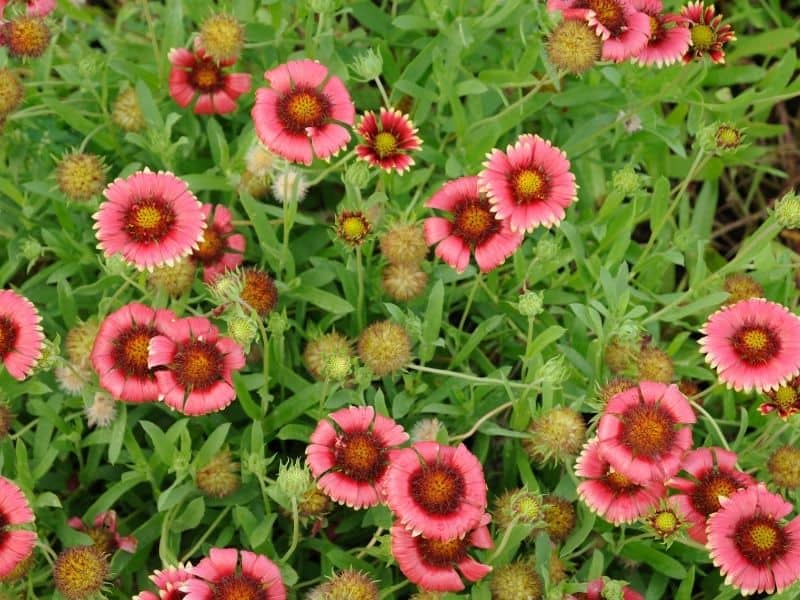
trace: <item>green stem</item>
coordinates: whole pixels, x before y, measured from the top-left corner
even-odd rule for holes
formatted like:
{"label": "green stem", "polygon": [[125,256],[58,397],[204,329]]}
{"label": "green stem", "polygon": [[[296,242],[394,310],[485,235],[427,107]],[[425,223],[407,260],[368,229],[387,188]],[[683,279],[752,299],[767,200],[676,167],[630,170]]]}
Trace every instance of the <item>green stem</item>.
{"label": "green stem", "polygon": [[475,434],[484,423],[496,415],[512,407],[514,402],[510,401],[502,404],[488,412],[475,422],[475,424],[465,433],[450,437],[452,442],[460,441],[468,438]]}
{"label": "green stem", "polygon": [[533,388],[537,386],[541,383],[538,379],[528,383],[492,378],[476,376],[449,370],[440,369],[414,364],[408,364],[407,368],[418,371],[431,373],[453,378],[462,379],[480,385],[500,385],[522,390]]}
{"label": "green stem", "polygon": [[182,563],[186,561],[194,555],[202,545],[231,509],[231,506],[227,506],[223,510],[204,532],[197,542],[193,545],[191,549],[184,554],[180,561]]}
{"label": "green stem", "polygon": [[378,527],[375,531],[372,537],[369,541],[366,546],[361,549],[356,556],[357,560],[363,558],[367,552],[369,548],[373,547],[377,542],[380,536],[384,531],[383,527]]}
{"label": "green stem", "polygon": [[390,598],[394,598],[396,592],[405,587],[409,582],[408,580],[404,580],[388,588],[382,590],[380,594],[380,600],[384,600]]}
{"label": "green stem", "polygon": [[309,184],[309,187],[319,184],[327,175],[336,170],[342,165],[351,159],[355,155],[355,151],[351,151],[346,154],[339,160],[319,173]]}
{"label": "green stem", "polygon": [[388,95],[380,79],[380,77],[376,77],[374,80],[380,92],[383,101],[386,108],[390,108],[391,106]]}
{"label": "green stem", "polygon": [[492,554],[487,561],[490,564],[494,562],[500,555],[510,540],[512,531],[517,523],[517,519],[515,517],[504,532],[503,536],[500,542]]}
{"label": "green stem", "polygon": [[364,310],[364,270],[362,262],[362,256],[361,247],[357,245],[355,254],[357,283],[357,296],[356,319],[357,331],[363,331],[365,319]]}
{"label": "green stem", "polygon": [[261,405],[262,415],[266,415],[269,407],[270,396],[269,391],[269,387],[270,377],[269,372],[270,362],[269,353],[270,349],[266,329],[264,325],[264,320],[256,311],[251,309],[251,316],[257,321],[262,344],[262,366],[264,381],[262,386],[263,390]]}
{"label": "green stem", "polygon": [[458,328],[459,333],[462,331],[464,326],[478,288],[480,286],[481,276],[480,272],[475,278],[466,301],[465,307],[460,320]]}
{"label": "green stem", "polygon": [[699,404],[693,400],[689,400],[692,407],[698,412],[703,415],[720,440],[721,444],[726,450],[730,450],[730,447],[725,437],[715,419]]}
{"label": "green stem", "polygon": [[299,514],[296,497],[292,497],[291,501],[292,503],[292,519],[293,527],[291,543],[287,551],[280,560],[285,564],[294,552],[298,544],[300,535]]}

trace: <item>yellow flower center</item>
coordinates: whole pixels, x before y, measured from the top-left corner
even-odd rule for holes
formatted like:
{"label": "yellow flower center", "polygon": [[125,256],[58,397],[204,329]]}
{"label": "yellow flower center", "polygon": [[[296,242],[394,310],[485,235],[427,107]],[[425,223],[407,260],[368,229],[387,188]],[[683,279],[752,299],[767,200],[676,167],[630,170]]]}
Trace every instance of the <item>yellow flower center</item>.
{"label": "yellow flower center", "polygon": [[279,114],[284,125],[290,130],[296,133],[302,133],[309,127],[319,127],[325,124],[329,112],[330,104],[326,97],[313,89],[300,89],[293,91],[282,97],[279,103]]}
{"label": "yellow flower center", "polygon": [[733,348],[738,357],[747,364],[754,366],[762,365],[777,355],[781,347],[780,339],[773,330],[760,326],[745,325],[739,328],[731,338]]}
{"label": "yellow flower center", "polygon": [[528,170],[526,169],[518,173],[514,179],[514,188],[518,196],[525,200],[529,200],[541,195],[544,190],[546,183],[545,178],[541,172],[537,170]]}
{"label": "yellow flower center", "polygon": [[652,521],[654,529],[661,535],[669,535],[673,533],[678,529],[680,523],[674,512],[670,511],[661,511],[656,514]]}
{"label": "yellow flower center", "polygon": [[702,51],[706,51],[710,50],[716,40],[716,36],[712,28],[707,25],[700,24],[692,27],[690,32],[692,45],[697,49]]}
{"label": "yellow flower center", "polygon": [[197,62],[197,63],[192,69],[190,77],[194,87],[203,92],[213,92],[219,89],[223,86],[223,77],[220,69],[210,58]]}
{"label": "yellow flower center", "polygon": [[377,134],[374,139],[374,144],[375,150],[379,157],[383,158],[392,154],[397,150],[398,145],[398,141],[394,134],[385,131]]}
{"label": "yellow flower center", "polygon": [[798,399],[796,390],[792,387],[787,385],[788,386],[781,386],[774,394],[774,402],[779,408],[786,409],[793,407]]}
{"label": "yellow flower center", "polygon": [[134,222],[137,227],[144,229],[154,229],[161,225],[163,216],[162,212],[156,206],[142,206],[134,212]]}

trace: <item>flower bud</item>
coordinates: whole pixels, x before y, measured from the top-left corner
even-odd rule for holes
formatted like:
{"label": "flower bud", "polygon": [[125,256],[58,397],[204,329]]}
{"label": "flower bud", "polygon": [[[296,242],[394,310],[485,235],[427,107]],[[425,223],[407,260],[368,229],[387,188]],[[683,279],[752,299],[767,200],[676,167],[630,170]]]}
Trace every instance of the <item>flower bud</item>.
{"label": "flower bud", "polygon": [[782,446],[775,450],[770,456],[768,460],[767,467],[772,479],[773,483],[779,487],[794,490],[800,487],[800,449],[792,446]]}
{"label": "flower bud", "polygon": [[392,225],[379,239],[381,252],[390,264],[402,264],[418,266],[424,261],[428,252],[428,246],[425,240],[422,228],[416,224],[401,224]]}
{"label": "flower bud", "polygon": [[288,168],[274,175],[272,187],[272,192],[275,199],[282,204],[292,202],[299,202],[303,200],[309,188],[309,184],[303,174],[292,168]]}
{"label": "flower bud", "polygon": [[541,577],[536,571],[534,564],[529,560],[522,559],[496,568],[492,574],[489,584],[492,600],[515,600],[519,599],[534,600],[541,600],[544,596],[544,583]]}
{"label": "flower bud", "polygon": [[199,33],[199,45],[207,55],[217,62],[229,61],[237,59],[244,45],[244,28],[235,16],[218,12],[207,17],[201,25]]}
{"label": "flower bud", "polygon": [[363,364],[379,377],[394,373],[404,367],[409,361],[411,357],[410,348],[411,344],[406,330],[401,326],[390,321],[380,321],[372,324],[363,331],[358,342],[358,354]]}
{"label": "flower bud", "polygon": [[536,375],[537,378],[555,387],[559,386],[569,378],[569,368],[563,356],[559,355],[548,360],[539,370]]}
{"label": "flower bud", "polygon": [[362,211],[345,211],[340,212],[336,219],[336,234],[344,243],[352,247],[357,247],[361,245],[369,234],[371,230],[371,225]]}
{"label": "flower bud", "polygon": [[134,88],[130,87],[120,92],[113,104],[111,117],[113,122],[122,129],[127,132],[137,132],[141,130],[147,125],[143,114]]}
{"label": "flower bud", "polygon": [[367,165],[361,161],[357,161],[350,164],[346,169],[342,176],[343,181],[345,184],[357,189],[362,189],[367,185],[371,177],[371,174]]}
{"label": "flower bud", "polygon": [[800,197],[793,190],[786,194],[775,204],[774,211],[776,219],[781,226],[788,229],[800,229]]}
{"label": "flower bud", "polygon": [[55,587],[67,600],[85,600],[99,593],[102,589],[106,578],[109,574],[109,566],[107,558],[95,545],[79,546],[68,548],[59,554],[53,566],[53,576]]}
{"label": "flower bud", "polygon": [[239,463],[233,461],[230,450],[224,449],[216,454],[206,465],[197,471],[196,478],[196,484],[199,490],[210,497],[221,498],[229,496],[239,489],[241,482],[239,471]]}
{"label": "flower bud", "polygon": [[89,200],[101,193],[106,183],[106,167],[101,156],[75,151],[63,156],[57,165],[56,177],[60,191],[70,200],[81,202]]}
{"label": "flower bud", "polygon": [[641,190],[642,186],[642,181],[640,176],[630,164],[612,174],[612,189],[627,197],[633,196],[637,192]]}
{"label": "flower bud", "polygon": [[24,97],[24,88],[15,72],[7,68],[0,68],[0,122],[9,114],[18,108]]}
{"label": "flower bud", "polygon": [[547,56],[551,63],[557,67],[574,74],[581,74],[589,70],[600,58],[602,41],[584,20],[570,19],[564,19],[549,35],[547,41]]}
{"label": "flower bud", "polygon": [[543,310],[543,294],[529,290],[523,293],[518,299],[517,308],[521,315],[531,318],[538,316]]}
{"label": "flower bud", "polygon": [[228,335],[238,344],[243,348],[245,354],[249,353],[251,344],[256,338],[259,332],[258,327],[251,317],[244,315],[239,309],[232,314],[226,317]]}
{"label": "flower bud", "polygon": [[383,60],[381,55],[370,48],[356,57],[351,64],[350,68],[360,80],[367,81],[377,79],[381,75],[383,67]]}

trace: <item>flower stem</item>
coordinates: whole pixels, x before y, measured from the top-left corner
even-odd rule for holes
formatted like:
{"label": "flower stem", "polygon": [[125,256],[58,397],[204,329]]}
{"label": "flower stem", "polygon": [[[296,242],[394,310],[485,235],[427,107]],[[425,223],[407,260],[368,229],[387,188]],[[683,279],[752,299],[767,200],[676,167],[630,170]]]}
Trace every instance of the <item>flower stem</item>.
{"label": "flower stem", "polygon": [[478,385],[497,385],[508,386],[512,388],[526,390],[539,385],[540,381],[536,380],[529,383],[524,383],[502,379],[483,377],[461,373],[456,371],[440,369],[414,364],[410,364],[406,367],[414,370],[436,374],[465,380]]}
{"label": "flower stem", "polygon": [[362,262],[361,246],[357,246],[355,255],[357,282],[357,296],[356,319],[357,331],[362,331],[364,327],[364,270]]}
{"label": "flower stem", "polygon": [[195,554],[206,540],[227,514],[231,510],[232,506],[226,506],[212,523],[206,529],[198,541],[194,544],[190,550],[186,552],[180,560],[181,563],[185,562]]}
{"label": "flower stem", "polygon": [[452,442],[464,440],[470,437],[477,432],[480,427],[487,421],[499,413],[504,411],[513,406],[513,402],[509,401],[502,404],[488,412],[475,422],[475,423],[467,432],[451,437]]}
{"label": "flower stem", "polygon": [[291,501],[292,505],[292,517],[293,529],[291,543],[287,551],[280,560],[285,564],[294,552],[298,544],[300,535],[299,514],[296,497],[292,497]]}
{"label": "flower stem", "polygon": [[376,77],[374,80],[380,92],[383,101],[386,108],[390,108],[391,106],[388,95],[380,79],[380,77]]}
{"label": "flower stem", "polygon": [[715,419],[699,404],[693,400],[689,400],[692,407],[698,412],[705,417],[709,424],[720,440],[721,444],[726,450],[730,450],[730,447],[725,437]]}

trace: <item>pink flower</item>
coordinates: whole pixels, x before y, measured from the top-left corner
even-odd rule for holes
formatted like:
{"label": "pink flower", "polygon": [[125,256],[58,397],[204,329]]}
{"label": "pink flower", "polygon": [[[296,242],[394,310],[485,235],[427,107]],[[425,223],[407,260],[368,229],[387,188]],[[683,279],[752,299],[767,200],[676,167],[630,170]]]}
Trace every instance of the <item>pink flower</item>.
{"label": "pink flower", "polygon": [[755,479],[736,468],[737,455],[733,452],[719,448],[700,448],[690,452],[685,456],[681,466],[682,470],[689,474],[690,478],[673,477],[668,483],[669,487],[682,492],[671,497],[692,525],[688,533],[695,540],[702,544],[707,543],[706,528],[708,517],[720,509],[720,498],[729,497],[738,490],[755,484]]}
{"label": "pink flower", "polygon": [[326,160],[338,153],[350,141],[350,133],[344,126],[353,126],[355,116],[355,109],[348,92],[341,80],[337,77],[330,75],[327,68],[318,62],[310,60],[300,60],[288,62],[264,73],[264,77],[270,84],[270,88],[259,88],[256,92],[256,102],[251,113],[259,140],[271,151],[291,161],[310,165],[314,156]]}
{"label": "pink flower", "polygon": [[164,333],[150,339],[148,365],[151,369],[155,367],[167,367],[155,371],[159,394],[164,403],[186,415],[197,416],[221,410],[230,404],[236,397],[231,378],[232,371],[242,368],[245,362],[242,348],[230,338],[218,336],[218,329],[203,317],[190,317],[172,321],[166,325]]}
{"label": "pink flower", "polygon": [[721,501],[721,509],[709,517],[707,530],[708,546],[712,560],[726,578],[726,583],[739,589],[744,596],[763,591],[768,594],[780,592],[800,579],[800,571],[797,567],[800,562],[800,517],[796,517],[787,523],[782,520],[792,511],[793,505],[780,496],[769,492],[762,483],[738,491]]}
{"label": "pink flower", "polygon": [[697,420],[686,398],[674,384],[670,385],[649,381],[641,381],[637,386],[616,394],[607,404],[599,421],[597,432],[601,456],[617,471],[636,483],[645,484],[651,480],[665,481],[678,472],[684,454],[692,445],[691,425]]}
{"label": "pink flower", "polygon": [[105,554],[111,554],[117,550],[121,550],[130,553],[135,553],[138,543],[137,539],[133,536],[121,537],[117,531],[117,516],[114,510],[98,513],[94,520],[93,526],[87,527],[79,517],[73,517],[68,520],[68,525],[72,528],[85,533],[92,538],[96,547]]}
{"label": "pink flower", "polygon": [[595,438],[586,443],[576,463],[575,474],[585,479],[577,486],[578,495],[591,510],[615,525],[634,522],[657,506],[667,492],[660,481],[652,480],[642,483],[637,483],[615,470],[607,460],[599,453],[599,439]]}
{"label": "pink flower", "polygon": [[376,414],[372,407],[358,407],[352,406],[338,410],[319,422],[310,439],[310,443],[306,449],[307,463],[320,488],[334,500],[356,509],[374,506],[381,501],[380,490],[387,469],[396,447],[408,441],[408,434],[392,419]]}
{"label": "pink flower", "polygon": [[4,477],[0,477],[0,580],[7,576],[24,560],[32,553],[37,535],[32,531],[23,530],[17,526],[32,524],[34,520],[34,515],[26,498],[18,486]]}
{"label": "pink flower", "polygon": [[32,371],[42,354],[44,337],[40,323],[41,317],[33,303],[23,296],[11,290],[0,290],[0,360],[10,375],[17,380],[24,380]]}
{"label": "pink flower", "polygon": [[170,49],[169,56],[172,67],[169,77],[169,92],[174,101],[183,108],[187,107],[196,95],[200,94],[193,110],[195,114],[226,114],[235,111],[237,98],[249,90],[251,83],[251,75],[247,73],[224,73],[222,68],[231,66],[235,63],[235,59],[217,62],[207,55],[199,45],[199,38],[196,38],[194,52],[184,48]]}
{"label": "pink flower", "polygon": [[722,48],[727,42],[736,40],[733,30],[729,24],[721,24],[723,15],[715,15],[715,8],[713,4],[705,8],[704,1],[694,1],[689,3],[681,9],[681,15],[689,24],[691,46],[682,58],[686,64],[694,59],[700,59],[704,54],[708,54],[714,64],[721,64],[725,63],[725,53]]}
{"label": "pink flower", "polygon": [[663,5],[661,0],[633,0],[634,7],[649,17],[650,27],[650,37],[646,45],[641,48],[632,58],[633,62],[643,65],[656,65],[660,68],[665,65],[670,65],[680,60],[689,48],[690,38],[690,31],[685,25],[685,20],[678,15],[662,13]]}
{"label": "pink flower", "polygon": [[240,551],[234,548],[211,548],[208,557],[202,559],[199,564],[191,569],[192,578],[179,588],[186,594],[184,600],[213,600],[231,598],[246,598],[256,600],[286,600],[286,591],[278,567],[265,556],[244,550]]}
{"label": "pink flower", "polygon": [[565,209],[577,200],[575,177],[570,171],[570,163],[563,152],[537,135],[524,134],[513,146],[509,145],[505,152],[495,148],[489,155],[479,176],[479,188],[488,196],[492,211],[496,213],[497,218],[507,220],[512,231],[531,231],[539,225],[549,228],[563,220],[566,215]]}
{"label": "pink flower", "polygon": [[759,298],[751,298],[723,308],[712,314],[700,330],[705,336],[699,340],[701,354],[706,354],[705,359],[717,372],[720,380],[737,391],[764,391],[776,389],[800,374],[800,319],[782,305]]}
{"label": "pink flower", "polygon": [[177,317],[172,311],[165,309],[155,310],[140,303],[135,302],[124,306],[106,317],[101,324],[95,339],[90,358],[94,369],[98,375],[101,386],[118,399],[135,403],[157,401],[159,394],[155,374],[148,366],[148,347],[152,338],[165,332],[169,323]]}
{"label": "pink flower", "polygon": [[[604,600],[603,592],[605,587],[605,581],[602,577],[589,582],[587,586],[586,600]],[[627,586],[622,589],[622,596],[623,600],[644,600],[644,597],[639,593]]]}
{"label": "pink flower", "polygon": [[154,173],[146,169],[135,173],[125,179],[117,179],[104,190],[105,201],[94,216],[99,246],[107,257],[120,252],[124,259],[138,268],[151,270],[164,264],[172,265],[176,259],[189,254],[198,247],[206,224],[201,205],[189,189],[185,181],[168,172]]}
{"label": "pink flower", "polygon": [[584,19],[603,40],[602,59],[621,62],[635,55],[645,46],[650,36],[650,22],[648,16],[635,8],[632,0],[548,0],[547,5],[550,11],[561,11],[565,19]]}
{"label": "pink flower", "polygon": [[181,585],[189,581],[192,577],[191,573],[192,567],[191,563],[174,565],[163,570],[155,570],[149,577],[157,589],[157,593],[146,591],[141,592],[132,598],[134,600],[180,600],[186,596],[180,589]]}
{"label": "pink flower", "polygon": [[392,553],[401,571],[411,582],[428,591],[460,591],[465,587],[456,569],[469,581],[478,581],[491,571],[492,567],[477,561],[468,555],[469,547],[492,548],[492,540],[487,525],[491,519],[485,514],[476,528],[465,535],[445,540],[428,539],[423,536],[413,536],[399,521],[391,528],[391,543]]}
{"label": "pink flower", "polygon": [[456,538],[479,526],[484,516],[487,503],[487,488],[481,463],[462,443],[455,448],[432,442],[417,442],[412,447],[400,450],[392,457],[384,483],[385,501],[401,523],[415,535],[421,534],[429,539],[443,541]]}
{"label": "pink flower", "polygon": [[[28,16],[44,18],[56,9],[56,0],[26,0],[26,13]],[[4,11],[11,0],[0,0],[0,19],[3,18]]]}
{"label": "pink flower", "polygon": [[197,248],[190,256],[193,261],[203,266],[203,278],[205,283],[212,283],[220,273],[237,268],[242,262],[246,244],[245,239],[241,234],[234,234],[230,211],[223,205],[203,204],[202,209],[203,215],[209,221]]}
{"label": "pink flower", "polygon": [[765,415],[775,411],[782,420],[787,420],[791,415],[800,413],[800,377],[795,377],[776,389],[764,392],[769,400],[762,403],[758,408],[759,412]]}
{"label": "pink flower", "polygon": [[507,257],[514,253],[521,243],[523,237],[521,233],[512,232],[507,220],[499,220],[493,215],[488,200],[478,191],[478,177],[460,177],[446,183],[426,202],[426,207],[439,209],[452,213],[452,220],[439,217],[431,217],[425,220],[424,233],[427,245],[438,244],[434,253],[460,273],[468,267],[471,251],[481,272],[489,272],[504,262]]}
{"label": "pink flower", "polygon": [[414,160],[409,154],[421,149],[422,141],[415,135],[417,131],[409,117],[398,110],[381,107],[379,120],[372,111],[366,111],[358,124],[357,131],[363,142],[355,147],[357,155],[370,164],[389,172],[394,168],[400,175],[414,164]]}

